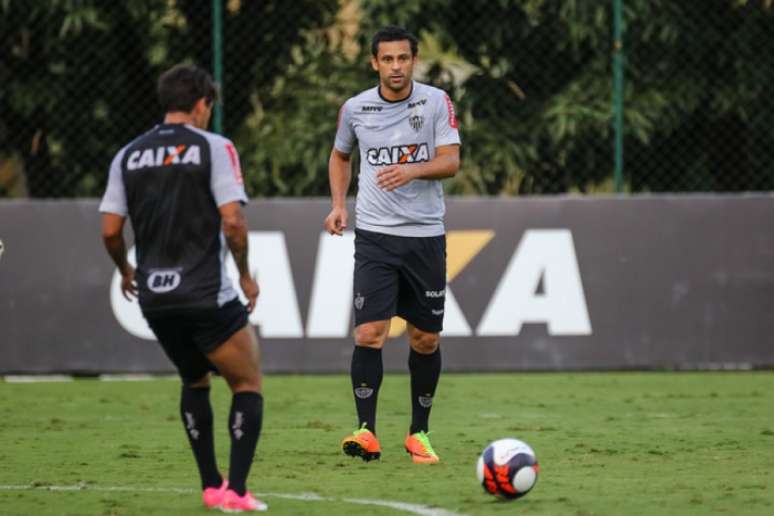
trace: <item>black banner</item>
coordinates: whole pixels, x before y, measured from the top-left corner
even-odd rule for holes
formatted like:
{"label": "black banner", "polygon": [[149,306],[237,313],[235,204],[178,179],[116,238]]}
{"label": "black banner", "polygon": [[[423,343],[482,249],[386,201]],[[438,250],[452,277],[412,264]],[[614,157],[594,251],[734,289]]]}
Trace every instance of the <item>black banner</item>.
{"label": "black banner", "polygon": [[[730,196],[657,196],[626,198],[452,198],[447,201],[448,282],[443,347],[445,370],[553,370],[677,368],[700,369],[766,367],[774,366],[774,347],[769,339],[774,332],[774,202],[766,195]],[[66,372],[87,374],[106,372],[171,372],[171,365],[155,343],[136,306],[121,299],[114,269],[102,246],[97,201],[0,201],[0,238],[6,246],[0,264],[0,373]],[[348,370],[352,343],[352,234],[334,238],[321,231],[329,200],[256,200],[246,208],[250,230],[250,262],[263,291],[252,319],[261,336],[265,371],[340,372]],[[387,370],[404,371],[408,352],[403,323],[395,319],[384,357]]]}

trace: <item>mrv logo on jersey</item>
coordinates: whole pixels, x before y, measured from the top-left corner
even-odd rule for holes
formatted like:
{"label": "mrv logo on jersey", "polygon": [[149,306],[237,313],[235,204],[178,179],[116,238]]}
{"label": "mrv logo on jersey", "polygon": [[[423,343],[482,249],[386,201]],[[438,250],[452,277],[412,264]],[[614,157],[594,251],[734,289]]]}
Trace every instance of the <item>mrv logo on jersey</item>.
{"label": "mrv logo on jersey", "polygon": [[407,163],[415,163],[429,161],[429,151],[426,143],[417,144],[401,145],[389,147],[371,148],[367,150],[367,159],[370,164],[374,166],[382,166]]}
{"label": "mrv logo on jersey", "polygon": [[[519,240],[509,234],[497,235],[491,229],[478,230],[452,230],[447,232],[447,284],[445,290],[424,292],[427,297],[444,296],[444,337],[514,337],[520,334],[524,324],[543,324],[550,336],[590,336],[592,328],[572,233],[566,229],[526,230]],[[340,238],[321,233],[317,242],[317,252],[305,251],[314,274],[303,291],[311,293],[307,299],[300,299],[289,256],[285,233],[281,231],[254,231],[249,233],[250,271],[260,279],[261,294],[249,320],[260,327],[260,334],[266,338],[351,338],[353,309],[367,300],[353,294],[354,232],[348,231]],[[483,282],[466,280],[455,287],[455,280],[494,239],[507,239],[505,246],[513,251],[502,271],[486,266],[477,268],[478,274],[494,280],[484,282],[495,286],[484,292],[469,293],[463,289]],[[136,303],[128,302],[121,294],[121,275],[115,270],[111,286],[111,305],[119,323],[131,334],[146,339],[154,338]],[[179,283],[179,276],[167,271],[155,271],[148,277],[149,285],[159,289],[175,289]],[[391,325],[390,336],[397,336],[406,331],[405,322],[396,318]],[[226,268],[234,286],[238,289],[238,271],[230,258]],[[473,309],[463,310],[456,297],[474,295],[477,301],[462,304]],[[129,253],[129,263],[136,264],[133,248]],[[302,319],[301,303],[306,305],[307,319]]]}

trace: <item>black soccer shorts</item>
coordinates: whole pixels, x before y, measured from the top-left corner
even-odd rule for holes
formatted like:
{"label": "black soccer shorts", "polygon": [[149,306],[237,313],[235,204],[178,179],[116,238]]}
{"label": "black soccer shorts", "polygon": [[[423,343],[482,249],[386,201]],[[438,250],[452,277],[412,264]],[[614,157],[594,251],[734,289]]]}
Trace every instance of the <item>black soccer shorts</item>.
{"label": "black soccer shorts", "polygon": [[438,333],[443,327],[446,281],[446,242],[445,235],[430,237],[402,237],[355,229],[355,261],[353,298],[355,318],[355,326],[368,322],[386,320],[398,315],[419,329],[427,332]]}
{"label": "black soccer shorts", "polygon": [[199,380],[210,371],[217,371],[216,367],[207,359],[206,354],[214,350],[247,324],[248,320],[247,310],[237,298],[220,307],[206,310],[198,310],[185,313],[164,315],[154,314],[143,314],[166,354],[178,370],[180,376],[185,384],[193,383]]}

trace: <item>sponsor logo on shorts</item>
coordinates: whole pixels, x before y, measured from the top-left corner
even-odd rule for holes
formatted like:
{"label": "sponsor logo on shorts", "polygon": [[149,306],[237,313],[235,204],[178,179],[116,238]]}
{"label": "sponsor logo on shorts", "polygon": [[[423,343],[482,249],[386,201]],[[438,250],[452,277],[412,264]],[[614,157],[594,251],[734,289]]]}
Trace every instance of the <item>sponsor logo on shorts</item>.
{"label": "sponsor logo on shorts", "polygon": [[364,306],[365,298],[358,293],[356,297],[354,299],[354,305],[357,310],[361,310]]}
{"label": "sponsor logo on shorts", "polygon": [[429,298],[440,298],[445,296],[445,289],[444,289],[437,291],[433,291],[429,290],[425,292],[425,296]]}
{"label": "sponsor logo on shorts", "polygon": [[433,401],[433,397],[431,396],[419,396],[418,399],[419,404],[424,408],[430,408],[432,405]]}
{"label": "sponsor logo on shorts", "polygon": [[368,398],[373,395],[373,390],[372,388],[364,387],[359,387],[354,389],[355,395],[360,399],[364,399]]}
{"label": "sponsor logo on shorts", "polygon": [[426,162],[430,159],[428,146],[426,142],[418,144],[411,144],[388,147],[371,148],[367,150],[367,161],[374,166],[392,165],[396,164]]}
{"label": "sponsor logo on shorts", "polygon": [[431,313],[434,315],[439,316],[443,315],[444,311],[444,309],[431,309]]}
{"label": "sponsor logo on shorts", "polygon": [[147,283],[148,288],[155,293],[166,293],[174,290],[181,284],[181,276],[178,269],[162,269],[160,270],[155,270],[148,276]]}

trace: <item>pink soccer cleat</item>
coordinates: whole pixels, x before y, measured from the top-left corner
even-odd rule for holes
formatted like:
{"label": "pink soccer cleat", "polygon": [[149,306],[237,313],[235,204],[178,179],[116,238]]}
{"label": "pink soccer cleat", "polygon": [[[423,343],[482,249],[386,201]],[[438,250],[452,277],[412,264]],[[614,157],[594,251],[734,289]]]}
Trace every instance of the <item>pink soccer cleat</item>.
{"label": "pink soccer cleat", "polygon": [[253,496],[248,490],[244,496],[239,496],[235,491],[228,489],[225,494],[223,503],[220,507],[222,512],[233,513],[238,513],[252,511],[266,511],[268,508],[267,504],[253,497]]}
{"label": "pink soccer cleat", "polygon": [[207,509],[214,509],[219,508],[222,506],[228,486],[228,481],[224,479],[220,487],[219,488],[211,487],[205,489],[202,494],[203,503]]}

